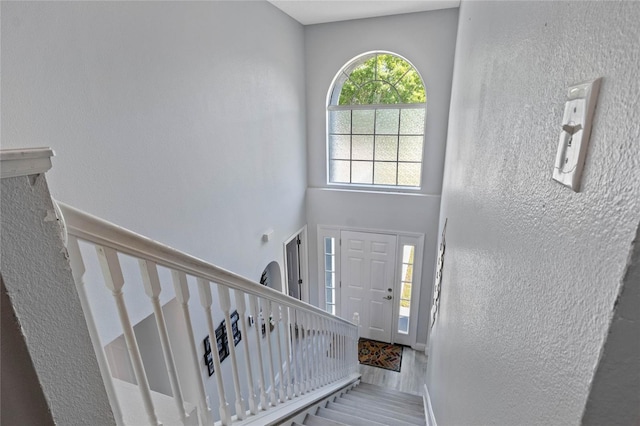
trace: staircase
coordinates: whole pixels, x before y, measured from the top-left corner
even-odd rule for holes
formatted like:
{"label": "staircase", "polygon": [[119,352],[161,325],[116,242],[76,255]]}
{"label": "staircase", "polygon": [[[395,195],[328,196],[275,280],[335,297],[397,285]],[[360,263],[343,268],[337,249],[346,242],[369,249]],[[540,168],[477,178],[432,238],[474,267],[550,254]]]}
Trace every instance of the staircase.
{"label": "staircase", "polygon": [[[388,425],[393,426],[426,425],[423,401],[422,397],[361,382],[359,385],[346,392],[335,397],[323,407],[319,407],[314,414],[307,414],[302,425],[317,426],[367,426]],[[302,426],[298,423],[293,423],[293,426]]]}

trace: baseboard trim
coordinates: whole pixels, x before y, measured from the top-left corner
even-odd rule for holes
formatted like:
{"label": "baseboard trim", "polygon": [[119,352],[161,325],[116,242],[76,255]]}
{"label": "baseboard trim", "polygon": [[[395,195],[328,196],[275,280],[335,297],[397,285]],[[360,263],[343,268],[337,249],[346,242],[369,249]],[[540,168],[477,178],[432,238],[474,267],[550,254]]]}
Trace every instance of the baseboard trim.
{"label": "baseboard trim", "polygon": [[425,352],[426,350],[426,344],[422,343],[417,343],[413,345],[412,348],[413,349],[417,351]]}
{"label": "baseboard trim", "polygon": [[423,401],[425,412],[425,417],[427,426],[437,426],[437,424],[434,413],[432,407],[430,395],[428,391],[428,388],[426,384],[424,384],[424,388]]}

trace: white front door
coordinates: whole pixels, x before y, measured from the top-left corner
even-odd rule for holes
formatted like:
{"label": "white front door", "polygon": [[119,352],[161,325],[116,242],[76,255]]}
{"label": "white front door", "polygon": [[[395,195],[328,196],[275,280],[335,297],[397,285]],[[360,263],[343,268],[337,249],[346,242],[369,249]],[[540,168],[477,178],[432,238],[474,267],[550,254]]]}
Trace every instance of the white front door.
{"label": "white front door", "polygon": [[346,231],[341,231],[341,316],[346,319],[351,320],[355,312],[359,313],[360,323],[360,336],[366,338],[390,343],[392,338],[393,310],[395,299],[393,294],[395,275],[397,236],[393,235]]}

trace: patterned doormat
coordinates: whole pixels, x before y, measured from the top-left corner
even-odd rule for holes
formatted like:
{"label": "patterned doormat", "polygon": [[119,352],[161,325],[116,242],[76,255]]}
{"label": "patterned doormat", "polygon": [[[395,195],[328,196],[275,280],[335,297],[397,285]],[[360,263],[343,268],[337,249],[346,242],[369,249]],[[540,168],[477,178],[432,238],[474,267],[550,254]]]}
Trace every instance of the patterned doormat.
{"label": "patterned doormat", "polygon": [[360,364],[381,368],[397,372],[400,372],[402,359],[403,348],[399,345],[385,343],[367,339],[360,338],[358,344],[358,356]]}

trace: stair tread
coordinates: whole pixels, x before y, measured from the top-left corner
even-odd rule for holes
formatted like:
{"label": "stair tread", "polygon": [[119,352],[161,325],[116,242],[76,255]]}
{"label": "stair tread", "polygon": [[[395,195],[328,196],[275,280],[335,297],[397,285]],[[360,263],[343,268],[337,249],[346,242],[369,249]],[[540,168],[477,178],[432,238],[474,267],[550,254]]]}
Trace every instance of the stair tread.
{"label": "stair tread", "polygon": [[[395,410],[386,409],[377,405],[373,407],[367,406],[367,410],[373,413],[378,413],[382,415],[391,414],[395,417],[406,422],[415,424],[424,425],[425,423],[425,419],[424,414],[403,413],[399,413]],[[340,398],[335,398],[334,403],[348,407],[358,409],[363,406],[357,402],[351,400]]]}
{"label": "stair tread", "polygon": [[393,389],[371,384],[364,382],[360,382],[357,388],[364,389],[368,389],[377,391],[383,393],[387,394],[400,396],[409,400],[414,400],[419,401],[422,405],[422,396],[406,392],[404,392]]}
{"label": "stair tread", "polygon": [[341,421],[346,422],[347,425],[352,426],[386,426],[385,424],[373,421],[369,419],[364,419],[337,411],[326,408],[319,408],[316,414],[317,416],[333,420],[340,422]]}
{"label": "stair tread", "polygon": [[348,426],[350,425],[333,420],[325,418],[315,415],[311,414],[307,414],[304,420],[303,425],[308,426]]}
{"label": "stair tread", "polygon": [[354,394],[351,392],[347,392],[341,397],[365,404],[374,402],[377,406],[393,410],[396,409],[401,408],[414,414],[423,414],[424,412],[423,407],[413,406],[415,405],[408,405],[398,404],[394,402],[386,402],[382,400],[374,398],[370,398],[362,397],[361,394]]}
{"label": "stair tread", "polygon": [[408,399],[402,396],[396,395],[388,394],[374,390],[368,389],[361,389],[358,387],[353,389],[353,392],[379,398],[390,401],[396,401],[405,404],[410,404],[423,407],[423,403],[422,398],[414,398]]}
{"label": "stair tread", "polygon": [[387,412],[383,414],[376,412],[370,411],[370,407],[366,406],[361,406],[360,408],[356,408],[344,405],[338,404],[334,402],[328,402],[326,408],[362,418],[387,424],[397,426],[413,426],[417,423],[406,422],[397,416],[392,412]]}

